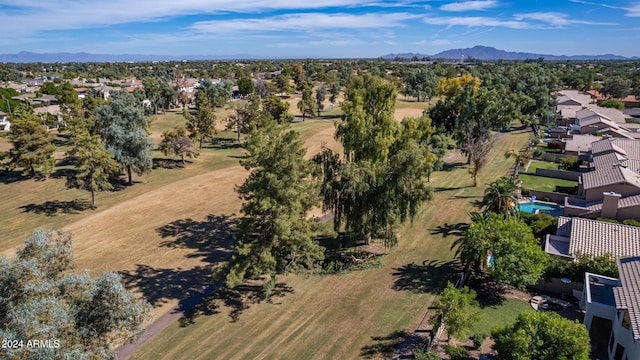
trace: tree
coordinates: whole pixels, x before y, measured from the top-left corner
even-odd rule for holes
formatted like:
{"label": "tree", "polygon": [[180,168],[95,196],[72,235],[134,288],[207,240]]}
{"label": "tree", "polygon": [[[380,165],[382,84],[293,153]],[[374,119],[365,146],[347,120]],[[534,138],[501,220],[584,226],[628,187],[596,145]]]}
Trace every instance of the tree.
{"label": "tree", "polygon": [[233,85],[231,81],[223,80],[215,83],[209,80],[205,80],[202,85],[202,89],[197,93],[204,92],[209,100],[209,104],[212,110],[218,107],[223,107],[227,102],[231,98]]}
{"label": "tree", "polygon": [[35,175],[38,168],[43,172],[47,173],[51,171],[55,165],[55,161],[52,156],[55,150],[53,142],[53,136],[42,124],[38,116],[33,114],[25,113],[19,114],[14,116],[11,128],[7,138],[8,142],[12,144],[13,148],[2,154],[2,157],[10,159],[7,165],[8,169],[14,169],[19,168],[23,169],[23,176],[27,175],[31,176]]}
{"label": "tree", "polygon": [[418,103],[421,100],[426,101],[432,98],[436,93],[436,85],[439,80],[438,76],[433,72],[424,67],[422,67],[416,70],[410,71],[405,79],[406,91],[407,94],[417,97]]}
{"label": "tree", "polygon": [[506,220],[499,213],[471,213],[472,222],[462,237],[454,242],[453,247],[457,247],[456,254],[464,266],[466,274],[471,269],[470,275],[479,275],[485,272],[496,282],[521,288],[537,282],[543,273],[548,256],[540,247],[531,230],[521,219],[513,218]]}
{"label": "tree", "polygon": [[[3,358],[64,359],[114,358],[113,345],[120,341],[132,341],[141,331],[141,325],[152,307],[123,286],[120,276],[115,273],[104,273],[93,280],[87,271],[80,273],[74,272],[71,234],[58,231],[41,231],[34,233],[17,252],[14,259],[0,258],[0,336],[4,339],[24,340],[23,346],[3,349]],[[27,341],[34,339],[52,341],[51,346],[27,346]]]}
{"label": "tree", "polygon": [[151,77],[143,80],[144,90],[145,95],[148,100],[150,100],[154,109],[154,114],[157,121],[158,118],[158,109],[162,100],[162,89],[160,81],[155,78]]}
{"label": "tree", "polygon": [[611,98],[623,98],[630,94],[631,90],[632,81],[631,80],[621,76],[612,76],[605,79],[601,92]]}
{"label": "tree", "polygon": [[331,94],[329,99],[330,103],[334,104],[336,101],[339,94],[341,90],[340,84],[336,82],[333,82],[329,88],[329,93]]}
{"label": "tree", "polygon": [[140,106],[131,94],[124,92],[116,92],[111,95],[112,99],[110,103],[99,108],[96,112],[96,122],[102,125],[102,138],[106,149],[114,156],[120,167],[126,171],[129,184],[132,184],[132,172],[140,176],[151,171],[153,165],[152,158],[153,143],[148,136],[148,122]]}
{"label": "tree", "polygon": [[479,320],[479,304],[476,299],[476,292],[466,286],[462,288],[458,289],[449,281],[441,296],[433,306],[436,309],[429,321],[434,324],[434,329],[444,324],[449,338],[459,338],[465,335],[465,333],[473,324]]}
{"label": "tree", "polygon": [[216,120],[214,112],[206,93],[199,91],[196,97],[197,112],[195,117],[186,111],[182,111],[187,121],[187,129],[190,133],[189,138],[196,139],[199,141],[199,149],[202,150],[202,143],[205,138],[213,136],[216,132],[215,125]]}
{"label": "tree", "polygon": [[357,241],[364,241],[368,244],[374,239],[382,239],[387,247],[397,242],[394,230],[396,225],[415,215],[420,204],[431,197],[431,191],[425,180],[433,158],[425,141],[433,131],[428,118],[407,121],[400,125],[393,117],[396,94],[395,87],[380,78],[367,75],[352,78],[345,93],[344,114],[336,129],[336,136],[343,146],[344,156],[337,154],[330,150],[325,150],[313,159],[322,166],[318,175],[323,181],[321,192],[324,210],[331,210],[334,214],[334,228],[338,232],[343,226],[349,236]]}
{"label": "tree", "polygon": [[180,157],[182,164],[185,164],[185,156],[191,158],[197,157],[198,153],[192,140],[187,135],[186,130],[183,126],[176,125],[173,130],[168,130],[163,132],[160,146],[160,150],[167,156],[171,154],[174,154]]}
{"label": "tree", "polygon": [[265,98],[269,96],[270,96],[271,92],[269,88],[274,85],[271,83],[267,83],[264,79],[260,78],[258,78],[257,80],[256,78],[255,89],[256,92],[260,98]]}
{"label": "tree", "polygon": [[237,135],[237,140],[240,144],[240,134],[249,132],[252,124],[260,112],[260,100],[257,94],[249,94],[249,102],[246,104],[240,104],[236,103],[232,108],[233,111],[227,119],[227,130],[232,130],[235,128]]}
{"label": "tree", "polygon": [[263,100],[262,104],[265,111],[269,113],[278,124],[283,124],[288,122],[292,122],[295,118],[289,112],[289,103],[281,100],[281,99],[275,96],[269,96]]}
{"label": "tree", "polygon": [[221,269],[218,275],[226,275],[226,285],[232,288],[241,284],[245,278],[263,275],[269,275],[269,280],[265,287],[267,294],[275,284],[276,275],[281,273],[310,271],[316,269],[324,257],[324,250],[312,236],[311,221],[307,217],[307,213],[317,202],[317,194],[313,191],[314,185],[310,176],[310,163],[304,159],[305,148],[297,132],[278,125],[273,119],[268,119],[261,127],[253,127],[244,143],[249,156],[240,163],[251,172],[246,180],[236,191],[244,202],[241,210],[244,214],[236,234],[234,248],[237,252],[233,259]]}
{"label": "tree", "polygon": [[528,311],[520,314],[515,323],[492,331],[492,336],[495,341],[493,349],[497,351],[499,359],[520,360],[585,360],[590,359],[590,339],[586,327],[578,322],[562,318],[556,312],[536,312]]}
{"label": "tree", "polygon": [[191,97],[189,93],[185,91],[180,91],[178,95],[178,100],[181,105],[182,103],[183,109],[183,110],[186,109],[187,105],[191,102]]}
{"label": "tree", "polygon": [[473,187],[477,186],[477,177],[480,171],[484,166],[488,158],[488,155],[492,148],[495,142],[495,138],[488,138],[483,136],[475,137],[467,134],[468,138],[464,144],[462,149],[468,156],[472,167],[469,171],[473,180]]}
{"label": "tree", "polygon": [[323,83],[316,91],[316,102],[318,111],[322,111],[324,108],[324,102],[326,98],[327,91],[327,87]]}
{"label": "tree", "polygon": [[485,190],[482,203],[485,207],[485,213],[490,211],[503,215],[506,219],[519,214],[519,206],[520,184],[517,178],[510,176],[504,176],[491,183]]}
{"label": "tree", "polygon": [[293,91],[290,83],[291,79],[288,75],[282,73],[275,79],[275,83],[277,91],[281,94],[288,94],[292,92]]}
{"label": "tree", "polygon": [[302,114],[302,121],[304,121],[307,114],[312,116],[317,113],[318,109],[317,105],[313,98],[312,88],[313,86],[311,82],[308,80],[303,84],[302,91],[302,98],[297,104],[298,108]]}
{"label": "tree", "polygon": [[99,135],[90,135],[86,130],[77,134],[73,139],[74,147],[68,151],[67,156],[75,156],[75,174],[67,180],[67,187],[72,188],[77,188],[89,191],[91,194],[91,204],[95,209],[95,191],[104,191],[113,189],[112,185],[109,181],[109,177],[118,170],[118,164],[111,154],[104,148]]}
{"label": "tree", "polygon": [[244,97],[254,92],[255,88],[253,83],[251,79],[244,77],[242,78],[241,78],[237,81],[238,89],[239,94]]}

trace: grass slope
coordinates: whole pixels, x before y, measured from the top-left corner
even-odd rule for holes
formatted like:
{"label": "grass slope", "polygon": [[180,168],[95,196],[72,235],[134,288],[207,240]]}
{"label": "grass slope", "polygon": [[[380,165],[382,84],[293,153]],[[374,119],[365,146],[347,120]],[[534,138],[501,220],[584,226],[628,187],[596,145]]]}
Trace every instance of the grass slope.
{"label": "grass slope", "polygon": [[468,221],[468,212],[473,210],[472,202],[481,199],[484,186],[507,172],[513,161],[502,156],[510,148],[519,148],[529,137],[528,132],[513,132],[499,139],[491,154],[491,160],[480,174],[479,187],[469,187],[472,182],[466,166],[461,163],[449,164],[446,171],[435,173],[431,178],[435,190],[434,199],[422,208],[412,223],[408,223],[400,231],[398,245],[383,258],[383,267],[338,275],[314,277],[285,276],[278,279],[284,284],[282,297],[276,297],[270,302],[237,299],[213,301],[209,310],[212,314],[196,318],[194,324],[183,327],[178,323],[172,325],[149,342],[133,355],[132,359],[205,359],[282,358],[301,359],[378,357],[385,351],[384,340],[399,330],[413,331],[421,322],[426,310],[451,274],[455,265],[450,245],[455,238],[456,224]]}

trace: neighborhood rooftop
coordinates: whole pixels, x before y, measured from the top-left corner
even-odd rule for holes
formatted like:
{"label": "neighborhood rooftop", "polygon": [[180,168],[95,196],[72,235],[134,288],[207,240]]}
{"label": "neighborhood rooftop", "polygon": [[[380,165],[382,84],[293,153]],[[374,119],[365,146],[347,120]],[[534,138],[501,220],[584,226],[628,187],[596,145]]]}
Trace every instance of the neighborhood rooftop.
{"label": "neighborhood rooftop", "polygon": [[618,267],[621,286],[613,289],[617,309],[623,309],[628,310],[634,339],[636,342],[640,341],[640,257],[633,257],[618,260]]}
{"label": "neighborhood rooftop", "polygon": [[557,233],[555,236],[551,235],[547,237],[545,249],[551,254],[572,257],[581,254],[593,256],[600,256],[608,254],[616,257],[635,256],[640,256],[640,228],[631,226],[575,217],[571,218],[560,216],[558,222]]}

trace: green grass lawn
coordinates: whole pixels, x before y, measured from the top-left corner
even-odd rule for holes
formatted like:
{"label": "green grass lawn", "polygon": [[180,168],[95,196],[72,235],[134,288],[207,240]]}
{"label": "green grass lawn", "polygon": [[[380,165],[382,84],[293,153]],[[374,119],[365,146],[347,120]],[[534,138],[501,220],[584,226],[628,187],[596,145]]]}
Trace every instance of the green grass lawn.
{"label": "green grass lawn", "polygon": [[462,160],[448,165],[447,170],[432,174],[431,184],[434,188],[434,199],[422,207],[413,221],[408,223],[399,230],[399,245],[387,250],[380,267],[338,275],[316,276],[284,276],[277,278],[282,284],[282,293],[270,301],[260,301],[241,293],[238,297],[213,299],[208,303],[209,315],[196,316],[194,324],[182,326],[177,321],[148,342],[133,355],[131,359],[208,359],[215,358],[234,359],[259,358],[320,359],[328,358],[351,359],[361,357],[383,357],[388,339],[399,331],[411,332],[420,325],[430,305],[457,267],[450,244],[457,238],[460,226],[468,221],[468,213],[473,210],[473,201],[481,199],[485,185],[507,173],[513,161],[502,156],[509,148],[520,148],[531,135],[526,131],[511,132],[498,140],[492,152],[492,159],[480,173],[478,188],[473,186],[467,167]]}
{"label": "green grass lawn", "polygon": [[488,336],[494,328],[512,324],[520,313],[527,311],[534,311],[528,302],[520,300],[521,299],[508,298],[502,304],[494,306],[488,306],[481,309],[479,321],[471,328],[469,332],[471,335],[476,334],[484,334]]}
{"label": "green grass lawn", "polygon": [[529,164],[529,166],[527,170],[527,173],[535,174],[537,168],[558,170],[558,164],[556,163],[551,162],[541,161],[532,160]]}
{"label": "green grass lawn", "polygon": [[546,177],[527,174],[520,174],[519,177],[522,182],[522,189],[529,189],[552,192],[555,191],[557,186],[564,188],[570,188],[575,187],[579,184],[575,181],[565,180],[561,179]]}

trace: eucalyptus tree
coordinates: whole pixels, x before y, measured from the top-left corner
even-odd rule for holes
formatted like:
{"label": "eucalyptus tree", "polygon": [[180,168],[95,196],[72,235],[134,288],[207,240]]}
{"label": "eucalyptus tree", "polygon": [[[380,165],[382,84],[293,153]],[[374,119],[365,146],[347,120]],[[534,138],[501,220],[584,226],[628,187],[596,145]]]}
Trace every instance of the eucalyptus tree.
{"label": "eucalyptus tree", "polygon": [[102,130],[102,137],[105,147],[114,157],[121,169],[126,171],[129,184],[132,184],[132,172],[140,176],[151,171],[153,166],[152,159],[153,144],[148,135],[148,122],[140,105],[131,94],[122,91],[111,94],[111,103],[102,106],[96,110],[96,120]]}

